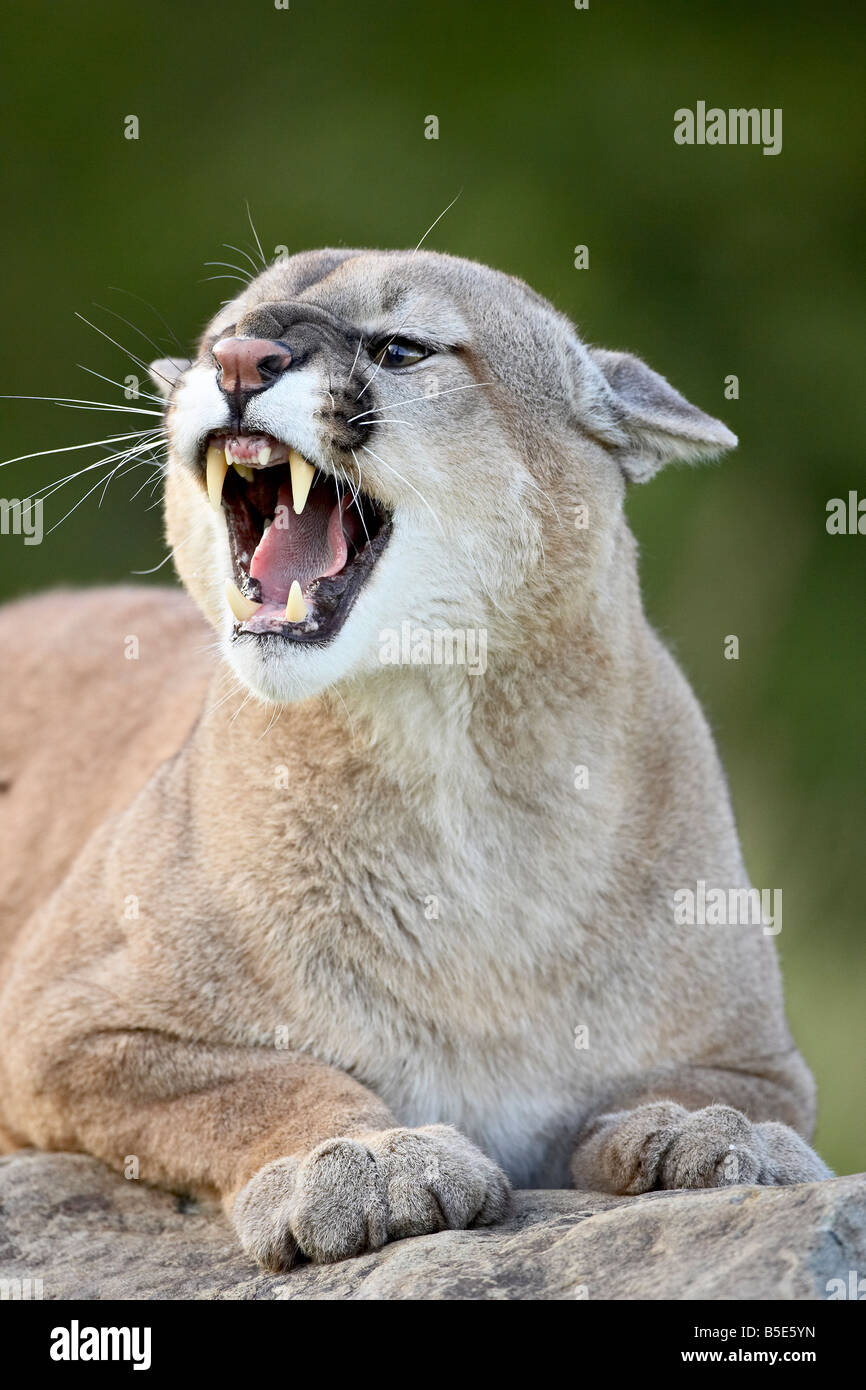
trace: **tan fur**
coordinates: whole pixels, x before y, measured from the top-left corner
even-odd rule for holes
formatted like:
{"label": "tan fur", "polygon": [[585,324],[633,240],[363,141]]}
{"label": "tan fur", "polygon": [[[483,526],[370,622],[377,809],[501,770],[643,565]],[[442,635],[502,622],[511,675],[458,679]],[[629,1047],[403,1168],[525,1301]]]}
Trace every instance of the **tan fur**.
{"label": "tan fur", "polygon": [[[278,1268],[297,1250],[329,1260],[421,1231],[494,1220],[506,1209],[508,1177],[523,1185],[577,1184],[633,1192],[657,1185],[799,1181],[828,1173],[802,1139],[813,1127],[813,1085],[786,1029],[773,940],[756,926],[675,926],[672,893],[697,882],[747,886],[723,774],[695,697],[641,613],[634,544],[621,509],[625,479],[645,477],[668,458],[718,451],[733,438],[631,357],[589,352],[566,322],[518,281],[434,254],[322,252],[270,269],[219,315],[171,397],[167,523],[181,577],[218,635],[221,653],[187,597],[159,589],[57,594],[8,607],[0,622],[5,677],[0,719],[3,923],[0,1115],[6,1143],[87,1150],[119,1168],[135,1155],[142,1178],[222,1198],[249,1253]],[[403,481],[364,453],[362,485],[394,511],[395,534],[330,652],[303,665],[290,653],[270,665],[239,655],[221,596],[227,546],[193,463],[195,433],[221,427],[208,347],[228,326],[253,335],[262,304],[289,320],[312,304],[364,331],[394,330],[405,316],[467,351],[434,359],[441,395],[405,423],[408,398],[423,394],[422,371],[373,382],[355,409],[376,408],[375,453],[397,465]],[[375,654],[378,630],[407,616],[419,624],[484,625],[491,655],[483,677],[456,667],[382,667]],[[284,388],[307,391],[321,413],[304,409],[305,451],[326,467],[338,426],[325,397],[349,373],[349,352]],[[278,416],[255,423],[296,443]],[[577,504],[589,504],[590,529],[573,528]],[[589,767],[589,788],[574,789],[575,765]],[[139,637],[139,659],[124,658],[127,636]],[[589,1047],[574,1047],[578,1025],[587,1026]]]}

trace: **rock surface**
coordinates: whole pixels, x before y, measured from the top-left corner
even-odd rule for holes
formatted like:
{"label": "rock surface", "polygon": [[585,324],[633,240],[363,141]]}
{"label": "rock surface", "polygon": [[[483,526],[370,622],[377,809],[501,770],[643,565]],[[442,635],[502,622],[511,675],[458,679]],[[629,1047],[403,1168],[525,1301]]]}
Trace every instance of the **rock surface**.
{"label": "rock surface", "polygon": [[566,1191],[518,1192],[510,1220],[489,1230],[453,1231],[397,1242],[376,1253],[330,1266],[302,1265],[281,1277],[262,1273],[243,1256],[224,1217],[211,1209],[122,1179],[93,1159],[77,1155],[49,1155],[26,1151],[0,1159],[0,1280],[39,1280],[43,1299],[313,1299],[483,1300],[666,1299],[826,1299],[828,1281],[866,1270],[866,1174],[791,1188],[738,1188],[691,1192],[657,1192],[633,1199]]}

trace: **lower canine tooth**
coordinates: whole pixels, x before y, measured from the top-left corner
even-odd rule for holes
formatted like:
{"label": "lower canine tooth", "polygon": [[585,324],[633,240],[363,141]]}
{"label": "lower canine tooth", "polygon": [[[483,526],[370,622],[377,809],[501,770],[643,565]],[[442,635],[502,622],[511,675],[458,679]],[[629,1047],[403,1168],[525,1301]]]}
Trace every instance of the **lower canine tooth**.
{"label": "lower canine tooth", "polygon": [[233,466],[236,472],[249,482],[253,481],[254,475],[254,471],[250,466],[233,461]]}
{"label": "lower canine tooth", "polygon": [[225,450],[215,445],[208,447],[206,458],[206,482],[208,495],[212,506],[216,512],[220,510],[223,485],[228,467]]}
{"label": "lower canine tooth", "polygon": [[299,582],[295,579],[292,583],[288,597],[285,613],[288,622],[301,622],[307,615],[308,609],[303,597]]}
{"label": "lower canine tooth", "polygon": [[231,610],[238,622],[244,622],[253,616],[262,605],[247,598],[230,579],[225,581],[225,596]]}
{"label": "lower canine tooth", "polygon": [[292,489],[292,502],[294,512],[299,515],[302,513],[315,475],[315,469],[296,449],[291,449],[289,455]]}

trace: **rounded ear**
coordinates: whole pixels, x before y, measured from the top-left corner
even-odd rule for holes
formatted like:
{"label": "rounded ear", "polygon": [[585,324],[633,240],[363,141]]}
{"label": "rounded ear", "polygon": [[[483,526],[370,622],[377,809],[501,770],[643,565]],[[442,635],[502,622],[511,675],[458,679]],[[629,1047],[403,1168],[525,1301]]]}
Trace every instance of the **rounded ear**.
{"label": "rounded ear", "polygon": [[676,459],[689,460],[713,457],[737,445],[737,438],[724,424],[693,406],[662,377],[638,358],[628,353],[589,348],[590,357],[603,375],[613,395],[608,401],[626,441],[616,447],[624,473],[631,481],[647,481],[665,464]]}
{"label": "rounded ear", "polygon": [[167,400],[180,377],[192,365],[189,359],[165,358],[152,362],[148,369],[151,380],[162,397]]}

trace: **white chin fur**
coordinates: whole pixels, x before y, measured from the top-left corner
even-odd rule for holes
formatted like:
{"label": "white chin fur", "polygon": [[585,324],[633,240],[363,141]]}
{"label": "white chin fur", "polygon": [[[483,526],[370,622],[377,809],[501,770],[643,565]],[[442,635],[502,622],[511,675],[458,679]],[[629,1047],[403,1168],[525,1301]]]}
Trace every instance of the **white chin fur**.
{"label": "white chin fur", "polygon": [[232,641],[228,634],[224,647],[225,656],[233,671],[256,696],[276,704],[286,704],[313,697],[343,678],[376,671],[379,666],[379,632],[391,620],[387,617],[389,588],[396,582],[393,577],[394,561],[399,562],[399,552],[389,553],[395,542],[393,538],[358,596],[341,629],[326,643],[318,645],[252,638]]}
{"label": "white chin fur", "polygon": [[[426,628],[460,624],[459,611],[473,611],[471,580],[476,576],[442,554],[432,538],[421,530],[425,519],[418,517],[415,525],[395,525],[395,532],[338,633],[322,646],[269,640],[246,639],[231,641],[229,625],[223,647],[227,662],[246,687],[257,697],[278,704],[292,703],[318,695],[328,687],[347,678],[374,677],[382,671],[382,633],[399,629],[404,619]],[[440,598],[431,602],[431,595],[452,594],[456,609],[447,613]]]}
{"label": "white chin fur", "polygon": [[367,664],[376,666],[376,640],[361,645],[361,651],[348,630],[352,621],[351,613],[343,629],[325,645],[292,644],[275,640],[246,639],[239,641],[227,641],[225,648],[226,658],[232,669],[254,695],[269,702],[281,705],[296,702],[316,696],[333,684],[351,674],[355,674]]}

